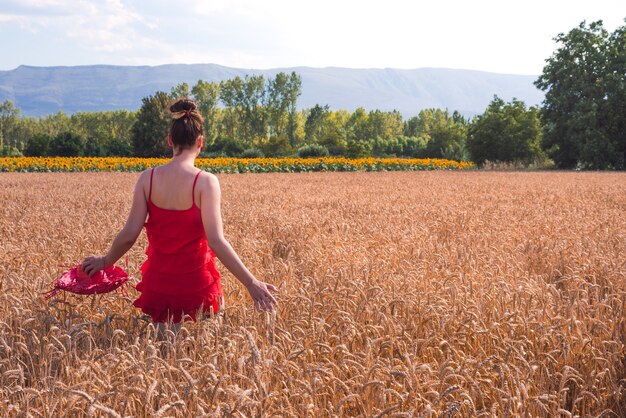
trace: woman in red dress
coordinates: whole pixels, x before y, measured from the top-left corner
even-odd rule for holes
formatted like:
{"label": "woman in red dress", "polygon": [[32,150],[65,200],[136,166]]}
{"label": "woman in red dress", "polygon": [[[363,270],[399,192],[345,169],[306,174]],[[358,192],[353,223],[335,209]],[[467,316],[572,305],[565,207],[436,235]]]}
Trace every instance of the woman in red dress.
{"label": "woman in red dress", "polygon": [[218,258],[247,289],[257,310],[272,311],[277,303],[269,291],[276,292],[274,285],[260,281],[247,269],[229,243],[224,237],[220,207],[220,187],[217,177],[194,167],[194,160],[199,154],[203,144],[203,121],[193,100],[182,99],[175,102],[169,109],[172,117],[167,144],[173,149],[173,159],[166,164],[143,172],[136,183],[131,210],[126,224],[116,237],[106,256],[88,256],[82,263],[83,270],[90,275],[115,263],[132,247],[144,226],[148,237],[147,259],[141,267],[142,281],[135,287],[142,293],[133,304],[149,316],[162,328],[163,324],[170,321],[178,325],[185,315],[194,320],[199,310],[216,313],[222,308],[223,298],[219,271],[215,269],[214,256]]}

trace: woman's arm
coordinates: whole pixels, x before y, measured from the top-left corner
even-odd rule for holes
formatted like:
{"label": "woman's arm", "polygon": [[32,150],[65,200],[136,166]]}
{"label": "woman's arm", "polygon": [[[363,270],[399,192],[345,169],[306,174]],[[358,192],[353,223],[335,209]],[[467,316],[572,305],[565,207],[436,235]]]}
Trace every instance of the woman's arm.
{"label": "woman's arm", "polygon": [[259,281],[244,265],[228,241],[224,238],[220,204],[221,194],[219,182],[216,176],[208,173],[201,173],[200,178],[201,183],[200,203],[202,219],[208,243],[213,251],[225,267],[245,286],[253,300],[257,310],[272,311],[277,302],[269,291],[277,291],[273,285]]}
{"label": "woman's arm", "polygon": [[134,245],[144,225],[147,215],[147,204],[144,190],[148,173],[147,171],[141,174],[135,186],[131,210],[125,225],[115,238],[112,243],[107,255],[98,257],[94,256],[87,257],[82,264],[83,270],[90,276],[96,272],[114,264],[118,260]]}

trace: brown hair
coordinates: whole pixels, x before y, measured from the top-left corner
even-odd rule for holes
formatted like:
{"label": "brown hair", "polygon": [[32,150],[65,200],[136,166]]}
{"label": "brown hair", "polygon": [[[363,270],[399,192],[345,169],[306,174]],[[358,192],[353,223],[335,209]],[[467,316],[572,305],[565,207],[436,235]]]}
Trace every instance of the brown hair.
{"label": "brown hair", "polygon": [[172,118],[169,128],[169,134],[174,147],[180,150],[191,148],[196,145],[199,137],[203,135],[203,119],[198,110],[197,104],[194,100],[187,98],[180,98],[168,107]]}

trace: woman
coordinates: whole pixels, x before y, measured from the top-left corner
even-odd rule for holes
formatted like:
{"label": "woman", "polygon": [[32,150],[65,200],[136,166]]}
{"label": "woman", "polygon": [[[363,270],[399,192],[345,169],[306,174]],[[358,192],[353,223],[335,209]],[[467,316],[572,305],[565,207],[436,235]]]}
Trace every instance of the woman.
{"label": "woman", "polygon": [[162,327],[168,321],[179,324],[187,314],[193,321],[200,309],[217,313],[222,306],[223,299],[220,275],[214,264],[215,255],[247,289],[257,310],[272,311],[277,303],[271,293],[277,291],[273,285],[260,281],[247,269],[229,243],[224,237],[220,207],[220,186],[216,176],[195,168],[194,163],[203,145],[203,120],[194,101],[187,99],[180,99],[170,106],[171,120],[167,144],[173,149],[173,159],[165,165],[142,172],[135,186],[132,207],[126,224],[116,237],[106,256],[88,256],[82,263],[83,270],[90,275],[115,263],[132,247],[145,224],[148,239],[147,260],[141,267],[142,280],[136,287],[142,294],[133,303]]}

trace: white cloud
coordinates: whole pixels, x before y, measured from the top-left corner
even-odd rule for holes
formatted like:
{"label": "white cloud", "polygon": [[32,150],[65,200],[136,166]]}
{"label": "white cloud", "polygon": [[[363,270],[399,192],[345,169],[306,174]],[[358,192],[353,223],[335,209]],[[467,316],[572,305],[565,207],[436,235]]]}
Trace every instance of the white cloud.
{"label": "white cloud", "polygon": [[[188,0],[182,3],[165,0],[3,0],[0,6],[0,22],[18,31],[26,31],[36,37],[54,38],[66,44],[65,54],[59,54],[58,61],[41,65],[101,63],[121,64],[186,63],[211,62],[231,66],[265,68],[281,66],[326,66],[414,68],[427,66],[477,69],[500,72],[537,74],[555,46],[552,39],[558,32],[567,31],[583,20],[603,19],[609,31],[623,23],[624,8],[618,0],[589,3],[581,0],[528,0],[522,3],[507,3],[500,0],[477,0],[473,2],[450,0],[435,2],[397,0],[318,0],[311,2],[288,0]],[[37,44],[28,48],[34,60],[38,59]],[[9,53],[0,58],[0,67],[11,58]]]}
{"label": "white cloud", "polygon": [[[117,51],[131,51],[137,46],[155,45],[154,41],[148,37],[143,35],[143,27],[154,27],[155,23],[150,19],[142,16],[126,6],[119,0],[107,0],[103,1],[89,0],[77,0],[73,1],[61,0],[26,0],[20,2],[15,14],[5,15],[0,15],[2,21],[14,23],[33,32],[57,31],[64,36],[75,39],[83,48],[110,52]],[[37,9],[45,9],[47,13],[42,15]]]}

